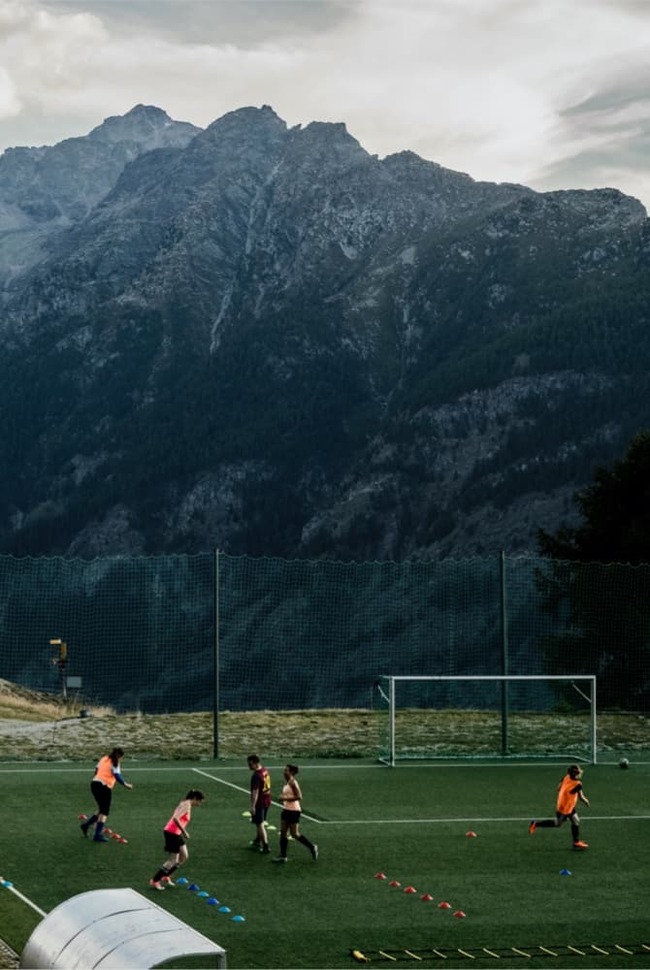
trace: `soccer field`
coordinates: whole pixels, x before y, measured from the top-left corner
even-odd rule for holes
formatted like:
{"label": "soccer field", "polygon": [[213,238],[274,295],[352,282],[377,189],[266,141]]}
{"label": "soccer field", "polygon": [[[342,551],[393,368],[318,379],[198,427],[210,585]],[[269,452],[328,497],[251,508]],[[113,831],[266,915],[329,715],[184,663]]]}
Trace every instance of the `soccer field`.
{"label": "soccer field", "polygon": [[[262,856],[248,848],[254,830],[246,816],[250,775],[245,763],[124,761],[123,771],[135,790],[116,789],[108,825],[129,841],[98,844],[80,835],[78,815],[93,809],[89,788],[92,764],[1,764],[3,799],[3,844],[0,872],[14,887],[0,890],[1,935],[19,953],[41,915],[71,896],[102,887],[133,887],[226,949],[230,968],[348,968],[356,966],[352,949],[383,966],[452,966],[650,967],[650,764],[634,763],[627,772],[612,764],[586,767],[583,782],[592,807],[581,806],[581,836],[591,846],[584,853],[572,850],[570,826],[528,834],[529,819],[554,815],[555,788],[567,764],[411,764],[391,769],[366,761],[302,763],[299,778],[304,792],[302,829],[321,849],[316,864],[303,846],[290,841],[288,865],[273,865],[281,810],[275,802],[269,814],[272,856]],[[190,859],[182,875],[231,910],[225,914],[183,886],[153,894],[146,883],[164,857],[161,829],[181,796],[197,786],[208,800],[195,810],[190,829]],[[280,792],[283,765],[270,763],[274,792]],[[177,962],[169,966],[207,966],[200,962]]]}

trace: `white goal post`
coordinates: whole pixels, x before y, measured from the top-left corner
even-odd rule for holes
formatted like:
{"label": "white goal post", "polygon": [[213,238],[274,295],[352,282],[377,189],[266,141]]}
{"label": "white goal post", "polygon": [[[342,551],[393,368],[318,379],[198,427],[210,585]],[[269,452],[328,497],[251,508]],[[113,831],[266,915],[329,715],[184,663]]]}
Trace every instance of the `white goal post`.
{"label": "white goal post", "polygon": [[390,766],[407,759],[471,758],[568,759],[595,764],[597,759],[597,727],[596,675],[495,675],[435,676],[383,675],[375,682],[377,706],[380,712],[380,761]]}

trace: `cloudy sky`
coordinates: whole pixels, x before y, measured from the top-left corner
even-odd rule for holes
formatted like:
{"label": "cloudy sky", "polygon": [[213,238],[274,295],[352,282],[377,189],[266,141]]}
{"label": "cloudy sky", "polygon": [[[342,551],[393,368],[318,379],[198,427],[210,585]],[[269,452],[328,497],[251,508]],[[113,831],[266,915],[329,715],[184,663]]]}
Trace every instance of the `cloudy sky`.
{"label": "cloudy sky", "polygon": [[111,115],[123,114],[137,103],[154,104],[176,119],[204,126],[228,111],[247,105],[269,104],[290,125],[341,120],[366,149],[381,156],[405,149],[481,180],[522,182],[537,189],[614,186],[640,199],[650,210],[650,0],[0,0],[0,147],[48,144],[85,133]]}

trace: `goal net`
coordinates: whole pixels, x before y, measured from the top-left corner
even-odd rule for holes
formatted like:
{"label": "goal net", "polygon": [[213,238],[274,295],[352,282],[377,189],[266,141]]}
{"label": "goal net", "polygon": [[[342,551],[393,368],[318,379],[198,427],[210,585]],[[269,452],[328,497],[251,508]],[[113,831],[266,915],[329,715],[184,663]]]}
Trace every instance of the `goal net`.
{"label": "goal net", "polygon": [[496,676],[382,676],[376,681],[375,698],[380,724],[380,761],[391,766],[406,759],[474,758],[557,758],[596,763],[596,677],[592,675],[558,676]]}

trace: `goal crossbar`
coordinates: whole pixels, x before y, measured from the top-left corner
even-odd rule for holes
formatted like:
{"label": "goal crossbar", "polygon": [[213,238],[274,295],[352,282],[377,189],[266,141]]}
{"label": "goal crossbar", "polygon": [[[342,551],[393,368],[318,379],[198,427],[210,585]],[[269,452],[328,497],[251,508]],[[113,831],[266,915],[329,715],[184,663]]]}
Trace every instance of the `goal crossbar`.
{"label": "goal crossbar", "polygon": [[[382,675],[376,683],[382,697],[388,706],[388,749],[378,760],[393,767],[398,759],[396,718],[398,709],[397,704],[397,686],[404,683],[474,683],[489,682],[501,684],[501,756],[508,757],[508,717],[509,711],[508,686],[515,683],[566,684],[572,687],[588,705],[589,726],[588,731],[588,753],[585,759],[595,765],[597,758],[597,724],[596,675],[579,674],[569,675]],[[382,682],[386,685],[387,690],[382,690]],[[586,689],[579,689],[581,684]]]}

